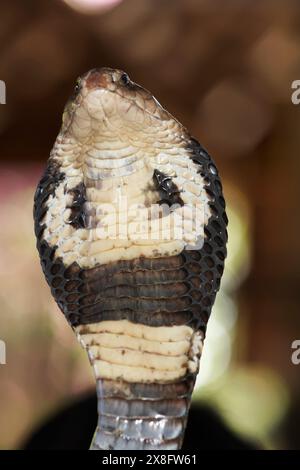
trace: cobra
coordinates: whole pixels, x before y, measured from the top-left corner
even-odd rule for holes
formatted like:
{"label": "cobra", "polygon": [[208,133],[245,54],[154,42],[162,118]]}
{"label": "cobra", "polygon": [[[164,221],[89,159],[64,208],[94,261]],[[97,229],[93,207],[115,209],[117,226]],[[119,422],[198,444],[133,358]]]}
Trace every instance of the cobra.
{"label": "cobra", "polygon": [[[217,168],[207,152],[172,115],[163,108],[150,92],[133,82],[124,71],[107,68],[90,70],[78,80],[73,95],[64,109],[62,126],[50,155],[45,172],[37,187],[34,203],[35,230],[42,268],[56,302],[87,352],[95,373],[98,401],[98,424],[90,449],[119,449],[168,450],[181,448],[208,320],[223,273],[227,239],[225,203]],[[126,200],[126,207],[119,202]]]}

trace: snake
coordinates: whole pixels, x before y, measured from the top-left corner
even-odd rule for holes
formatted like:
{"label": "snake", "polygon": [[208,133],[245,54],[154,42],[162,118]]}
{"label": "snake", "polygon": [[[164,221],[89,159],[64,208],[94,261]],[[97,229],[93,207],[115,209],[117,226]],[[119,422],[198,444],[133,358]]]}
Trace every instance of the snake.
{"label": "snake", "polygon": [[105,67],[90,70],[78,79],[72,94],[64,108],[61,127],[35,192],[33,213],[37,246],[43,272],[56,302],[87,354],[95,375],[98,409],[98,420],[90,450],[177,450],[181,448],[209,319],[224,269],[228,222],[221,180],[216,165],[206,150],[175,117],[166,110],[149,91],[131,80],[125,71]]}

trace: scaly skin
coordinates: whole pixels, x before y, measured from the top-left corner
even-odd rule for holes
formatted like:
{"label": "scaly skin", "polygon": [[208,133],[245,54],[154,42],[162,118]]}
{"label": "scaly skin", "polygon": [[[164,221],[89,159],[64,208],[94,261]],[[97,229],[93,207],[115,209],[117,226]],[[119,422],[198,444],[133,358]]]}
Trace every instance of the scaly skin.
{"label": "scaly skin", "polygon": [[62,127],[52,150],[45,173],[37,188],[34,207],[35,230],[43,271],[56,301],[87,352],[94,368],[97,386],[99,421],[91,449],[179,449],[182,443],[193,388],[198,369],[207,322],[219,287],[226,255],[227,221],[221,183],[215,166],[209,155],[178,121],[162,108],[151,93],[134,83],[122,71],[104,68],[92,70],[78,80],[74,94],[65,107]]}

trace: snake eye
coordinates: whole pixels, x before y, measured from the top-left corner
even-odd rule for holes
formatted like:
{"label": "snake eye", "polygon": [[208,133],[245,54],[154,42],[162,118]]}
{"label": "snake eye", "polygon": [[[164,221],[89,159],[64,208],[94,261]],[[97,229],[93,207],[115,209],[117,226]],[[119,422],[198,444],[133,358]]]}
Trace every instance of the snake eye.
{"label": "snake eye", "polygon": [[127,73],[123,73],[120,78],[120,81],[125,85],[129,84],[130,83],[130,79]]}
{"label": "snake eye", "polygon": [[74,88],[74,93],[76,94],[80,91],[81,87],[80,81],[78,80]]}

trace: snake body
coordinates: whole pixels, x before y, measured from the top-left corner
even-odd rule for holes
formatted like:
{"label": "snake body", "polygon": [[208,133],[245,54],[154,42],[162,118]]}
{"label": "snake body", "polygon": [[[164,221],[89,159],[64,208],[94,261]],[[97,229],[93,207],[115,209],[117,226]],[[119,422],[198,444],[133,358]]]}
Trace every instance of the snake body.
{"label": "snake body", "polygon": [[181,447],[208,319],[219,287],[226,255],[227,223],[222,187],[216,166],[207,152],[174,117],[169,114],[148,91],[131,81],[126,73],[119,70],[101,68],[91,70],[78,80],[73,95],[65,107],[62,126],[53,148],[44,174],[37,187],[34,203],[35,230],[42,268],[55,300],[87,352],[95,373],[98,399],[98,423],[91,449],[177,449]]}

